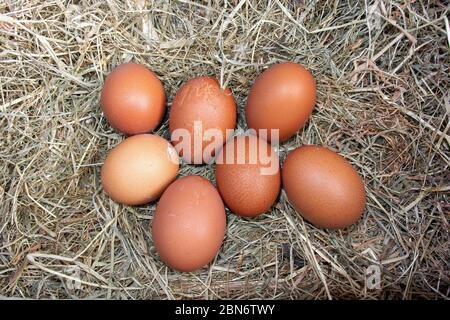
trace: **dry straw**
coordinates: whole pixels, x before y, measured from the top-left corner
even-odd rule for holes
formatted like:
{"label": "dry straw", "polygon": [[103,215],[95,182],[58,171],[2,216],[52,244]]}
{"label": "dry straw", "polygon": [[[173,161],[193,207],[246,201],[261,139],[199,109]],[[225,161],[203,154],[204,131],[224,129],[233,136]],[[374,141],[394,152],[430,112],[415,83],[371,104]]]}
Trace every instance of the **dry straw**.
{"label": "dry straw", "polygon": [[[172,299],[285,298],[289,299],[362,298],[408,298],[449,299],[449,236],[449,98],[449,8],[445,1],[280,1],[138,1],[134,0],[76,1],[4,0],[0,2],[0,297],[33,298],[141,298]],[[192,274],[182,274],[169,270],[156,256],[149,230],[155,206],[127,207],[114,203],[102,192],[98,171],[107,152],[124,138],[108,125],[99,108],[99,94],[104,77],[115,65],[130,60],[146,64],[161,77],[170,103],[179,86],[193,76],[213,75],[232,89],[239,107],[238,128],[245,129],[244,109],[247,93],[255,77],[270,64],[285,60],[300,62],[312,71],[318,81],[318,104],[308,124],[280,149],[281,158],[298,145],[313,143],[327,146],[345,156],[363,176],[369,200],[363,219],[345,231],[328,231],[314,228],[294,212],[283,193],[271,211],[256,219],[244,219],[228,214],[228,230],[222,249],[210,267]],[[214,166],[184,166],[180,175],[198,174],[214,180]],[[381,288],[366,285],[367,271],[381,269]],[[167,119],[157,132],[167,138]]]}

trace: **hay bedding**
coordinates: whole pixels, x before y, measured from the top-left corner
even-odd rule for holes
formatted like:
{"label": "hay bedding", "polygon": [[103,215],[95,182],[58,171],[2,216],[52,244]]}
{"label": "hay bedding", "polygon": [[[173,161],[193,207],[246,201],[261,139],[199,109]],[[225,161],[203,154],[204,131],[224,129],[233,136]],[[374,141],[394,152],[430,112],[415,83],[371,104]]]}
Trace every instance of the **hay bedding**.
{"label": "hay bedding", "polygon": [[[0,7],[0,297],[41,298],[176,298],[270,298],[305,299],[346,298],[406,298],[449,299],[449,120],[449,8],[445,1],[270,1],[117,1],[64,1],[4,0]],[[213,75],[232,90],[239,106],[238,129],[246,129],[243,110],[247,93],[253,80],[267,65],[284,60],[293,60],[309,67],[318,80],[318,103],[309,123],[279,150],[283,160],[288,150],[307,143],[325,145],[341,153],[357,168],[365,180],[368,202],[363,219],[345,231],[327,231],[315,228],[301,219],[289,205],[283,192],[271,211],[256,219],[244,219],[228,214],[228,228],[223,247],[212,265],[196,273],[182,274],[170,270],[156,257],[149,231],[155,204],[136,207],[116,205],[102,191],[98,173],[107,152],[124,138],[108,125],[99,108],[99,94],[105,75],[117,64],[130,60],[146,64],[160,76],[166,88],[169,104],[180,85],[195,75]],[[382,272],[380,290],[365,286],[366,272],[371,265],[379,266]],[[198,174],[214,180],[214,166],[182,166],[181,175]],[[167,137],[166,120],[157,133]]]}

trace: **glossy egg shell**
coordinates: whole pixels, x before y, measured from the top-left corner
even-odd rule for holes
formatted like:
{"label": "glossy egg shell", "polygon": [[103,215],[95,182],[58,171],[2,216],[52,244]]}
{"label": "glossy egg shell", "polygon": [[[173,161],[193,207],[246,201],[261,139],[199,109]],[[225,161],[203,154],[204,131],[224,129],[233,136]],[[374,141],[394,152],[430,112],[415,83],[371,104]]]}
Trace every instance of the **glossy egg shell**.
{"label": "glossy egg shell", "polygon": [[100,104],[104,114],[110,125],[119,131],[128,135],[131,135],[150,132],[156,128],[160,123],[164,115],[166,108],[165,106],[166,98],[163,86],[161,82],[153,72],[143,65],[132,63],[126,63],[118,66],[107,76],[101,93]]}
{"label": "glossy egg shell", "polygon": [[306,68],[299,64],[290,62],[274,64],[257,77],[251,88],[248,96],[246,108],[246,119],[248,127],[257,130],[258,135],[260,129],[265,129],[269,131],[267,135],[267,140],[272,141],[271,134],[272,129],[279,129],[279,141],[283,142],[290,138],[305,124],[313,110],[316,100],[316,85],[314,77]]}
{"label": "glossy egg shell", "polygon": [[298,213],[315,226],[332,229],[345,228],[356,222],[361,216],[364,210],[366,199],[364,185],[361,178],[349,162],[338,154],[324,147],[308,145],[300,147],[289,153],[284,163],[282,170],[283,186],[289,200]]}
{"label": "glossy egg shell", "polygon": [[157,205],[151,228],[154,244],[161,260],[173,269],[186,272],[193,271],[203,267],[212,261],[220,248],[225,234],[226,222],[225,208],[219,194],[213,185],[203,177],[197,176],[187,176],[178,179],[166,189]]}

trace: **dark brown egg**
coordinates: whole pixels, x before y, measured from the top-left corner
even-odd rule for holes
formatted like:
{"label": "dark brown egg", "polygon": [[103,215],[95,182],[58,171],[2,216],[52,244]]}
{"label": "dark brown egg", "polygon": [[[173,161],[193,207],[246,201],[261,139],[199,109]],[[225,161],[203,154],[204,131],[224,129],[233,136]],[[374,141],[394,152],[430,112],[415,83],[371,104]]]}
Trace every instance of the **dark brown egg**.
{"label": "dark brown egg", "polygon": [[247,101],[246,112],[246,118],[248,127],[254,129],[260,134],[259,130],[264,129],[268,131],[267,140],[273,142],[271,134],[273,129],[279,130],[279,139],[281,142],[287,140],[295,134],[306,122],[313,110],[316,100],[316,87],[315,80],[311,73],[300,64],[289,62],[273,65],[258,76],[250,90]]}
{"label": "dark brown egg", "polygon": [[169,130],[171,134],[171,140],[175,147],[186,162],[198,164],[205,163],[211,163],[215,154],[215,150],[219,150],[233,132],[226,132],[232,129],[236,126],[236,105],[230,89],[222,89],[215,78],[203,76],[195,78],[190,80],[180,88],[175,97],[172,104],[169,115]]}
{"label": "dark brown egg", "polygon": [[198,176],[186,176],[177,180],[170,185],[163,194],[157,206],[151,229],[155,247],[162,261],[172,268],[181,271],[193,271],[203,267],[212,261],[220,248],[225,234],[226,222],[225,208],[219,194],[214,186],[205,178]]}
{"label": "dark brown egg", "polygon": [[289,153],[284,163],[282,170],[283,186],[289,200],[296,210],[307,220],[318,227],[334,229],[344,228],[356,222],[362,215],[365,205],[366,199],[364,185],[359,175],[348,161],[338,154],[326,148],[322,147],[309,145],[300,147]]}
{"label": "dark brown egg", "polygon": [[280,190],[281,178],[278,155],[265,140],[252,135],[235,137],[229,141],[218,155],[216,159],[216,170],[215,174],[218,189],[225,203],[230,209],[235,214],[248,217],[253,217],[268,211],[276,200]]}
{"label": "dark brown egg", "polygon": [[153,130],[160,124],[165,112],[165,103],[166,99],[164,89],[162,84],[155,74],[143,65],[132,63],[126,63],[118,66],[107,76],[101,94],[100,103],[105,116],[112,127],[125,134],[130,135],[149,132]]}

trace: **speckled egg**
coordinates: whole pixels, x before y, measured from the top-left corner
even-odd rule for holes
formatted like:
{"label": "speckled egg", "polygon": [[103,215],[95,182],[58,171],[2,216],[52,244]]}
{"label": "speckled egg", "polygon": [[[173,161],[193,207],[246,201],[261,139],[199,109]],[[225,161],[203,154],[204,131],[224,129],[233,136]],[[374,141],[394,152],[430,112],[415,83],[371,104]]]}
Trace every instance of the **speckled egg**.
{"label": "speckled egg", "polygon": [[281,178],[278,155],[272,147],[265,140],[253,135],[245,135],[235,137],[229,141],[218,155],[216,159],[215,176],[218,189],[225,203],[232,212],[238,215],[248,217],[254,217],[268,211],[276,200],[280,190],[281,182]]}
{"label": "speckled egg", "polygon": [[201,164],[202,163],[212,163],[216,150],[219,150],[231,135],[236,123],[236,105],[230,89],[222,89],[217,79],[207,76],[202,76],[190,80],[182,86],[176,94],[169,112],[169,128],[172,142],[179,153],[187,163]]}

